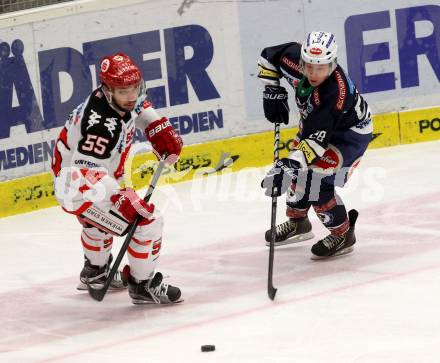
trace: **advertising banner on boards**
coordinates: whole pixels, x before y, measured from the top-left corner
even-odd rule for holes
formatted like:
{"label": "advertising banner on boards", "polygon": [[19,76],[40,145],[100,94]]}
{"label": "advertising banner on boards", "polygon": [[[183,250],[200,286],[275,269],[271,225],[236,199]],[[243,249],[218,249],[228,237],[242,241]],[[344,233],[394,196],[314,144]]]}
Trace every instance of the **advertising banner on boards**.
{"label": "advertising banner on boards", "polygon": [[[339,46],[339,61],[367,100],[374,114],[393,113],[416,108],[437,106],[440,87],[440,5],[434,1],[392,0],[385,2],[302,0],[289,0],[253,2],[189,2],[185,8],[174,2],[162,0],[46,19],[43,11],[41,19],[11,27],[0,27],[0,182],[49,171],[54,142],[70,111],[85,99],[97,85],[97,68],[102,56],[122,51],[130,55],[141,67],[151,100],[162,115],[169,117],[187,145],[265,131],[272,128],[264,119],[261,98],[262,86],[256,76],[258,56],[264,47],[291,41],[301,41],[309,30],[322,30],[334,32]],[[291,100],[291,127],[297,124],[298,116]],[[135,140],[143,140],[143,132],[138,129]],[[429,127],[434,130],[437,126],[434,116]]]}
{"label": "advertising banner on boards", "polygon": [[[152,4],[147,3],[35,22],[11,28],[0,28],[0,180],[6,180],[50,170],[50,159],[56,137],[72,109],[82,102],[97,85],[97,74],[100,59],[105,55],[124,52],[131,56],[142,70],[150,99],[161,114],[167,116],[182,136],[186,144],[201,143],[207,140],[220,139],[243,132],[240,123],[244,118],[241,68],[235,67],[235,59],[225,56],[227,53],[240,55],[239,42],[231,42],[238,32],[237,18],[234,5],[223,4],[191,9],[190,13],[178,14],[176,5],[164,11],[165,1]],[[142,130],[137,130],[136,141],[144,139]]]}

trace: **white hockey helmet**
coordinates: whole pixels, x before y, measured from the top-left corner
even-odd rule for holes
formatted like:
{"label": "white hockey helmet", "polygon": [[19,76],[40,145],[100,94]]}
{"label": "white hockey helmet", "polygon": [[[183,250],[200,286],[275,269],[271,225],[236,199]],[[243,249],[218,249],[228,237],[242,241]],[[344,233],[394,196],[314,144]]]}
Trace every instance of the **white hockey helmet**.
{"label": "white hockey helmet", "polygon": [[330,73],[336,68],[337,64],[337,53],[338,47],[336,43],[334,35],[332,33],[319,31],[309,32],[306,39],[303,43],[301,47],[301,61],[306,63],[315,64],[331,64]]}

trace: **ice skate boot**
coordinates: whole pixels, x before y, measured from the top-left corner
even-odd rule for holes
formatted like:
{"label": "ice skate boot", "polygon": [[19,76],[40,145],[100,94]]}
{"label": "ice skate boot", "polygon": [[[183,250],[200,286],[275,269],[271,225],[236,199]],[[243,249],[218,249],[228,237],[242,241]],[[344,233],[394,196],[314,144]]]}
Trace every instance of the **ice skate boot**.
{"label": "ice skate boot", "polygon": [[356,241],[355,233],[355,224],[359,213],[355,210],[350,210],[348,214],[350,226],[347,232],[340,236],[331,234],[314,244],[311,249],[312,255],[311,259],[315,260],[327,258],[337,256],[344,255],[352,252],[354,248],[353,247]]}
{"label": "ice skate boot", "polygon": [[163,304],[178,303],[183,301],[181,298],[181,292],[179,288],[165,283],[163,281],[163,274],[157,271],[152,279],[146,280],[138,281],[133,278],[130,273],[130,268],[127,264],[123,269],[122,276],[123,280],[128,283],[128,289],[129,295],[132,299],[133,304]]}
{"label": "ice skate boot", "polygon": [[[290,219],[287,221],[276,226],[276,230],[275,247],[284,245],[304,241],[313,238],[314,234],[311,232],[312,226],[307,216],[299,219]],[[271,236],[271,230],[267,230],[265,234],[266,246],[270,246]]]}
{"label": "ice skate boot", "polygon": [[[98,289],[102,288],[107,278],[110,269],[110,265],[113,259],[111,254],[106,265],[102,266],[102,267],[91,264],[89,259],[85,255],[84,266],[80,274],[80,283],[77,287],[78,290],[87,290],[87,282],[94,288]],[[124,289],[128,286],[122,281],[120,272],[118,271],[115,275],[109,287],[109,290],[119,290]]]}

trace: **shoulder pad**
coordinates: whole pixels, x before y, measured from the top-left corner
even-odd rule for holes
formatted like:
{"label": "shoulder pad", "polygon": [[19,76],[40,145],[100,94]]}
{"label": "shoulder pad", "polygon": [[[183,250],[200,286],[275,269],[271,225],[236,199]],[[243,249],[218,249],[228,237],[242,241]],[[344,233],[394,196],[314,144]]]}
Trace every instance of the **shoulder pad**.
{"label": "shoulder pad", "polygon": [[289,68],[297,72],[303,73],[300,64],[301,49],[301,45],[297,43],[293,43],[288,47],[286,48],[281,56],[280,61],[280,63],[284,65],[287,68]]}

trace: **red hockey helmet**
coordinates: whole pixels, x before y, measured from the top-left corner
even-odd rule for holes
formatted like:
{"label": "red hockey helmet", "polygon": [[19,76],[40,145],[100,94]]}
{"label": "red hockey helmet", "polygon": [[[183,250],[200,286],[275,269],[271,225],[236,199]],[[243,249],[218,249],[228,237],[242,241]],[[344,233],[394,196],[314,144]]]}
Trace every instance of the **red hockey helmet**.
{"label": "red hockey helmet", "polygon": [[130,57],[121,52],[114,55],[104,57],[100,64],[99,80],[104,84],[111,88],[120,87],[127,87],[137,85],[141,82],[142,78],[140,70]]}

